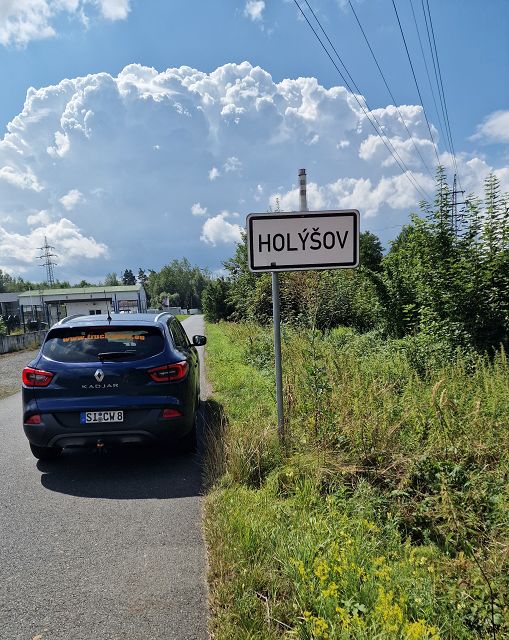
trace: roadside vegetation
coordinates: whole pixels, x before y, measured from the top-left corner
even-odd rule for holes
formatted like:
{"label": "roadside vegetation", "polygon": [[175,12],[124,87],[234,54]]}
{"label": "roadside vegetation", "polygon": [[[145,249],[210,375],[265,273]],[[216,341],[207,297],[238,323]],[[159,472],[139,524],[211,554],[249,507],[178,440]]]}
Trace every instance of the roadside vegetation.
{"label": "roadside vegetation", "polygon": [[206,526],[209,553],[213,635],[217,640],[254,638],[429,639],[509,638],[509,366],[507,355],[509,287],[509,230],[507,196],[500,195],[496,178],[487,179],[484,203],[473,198],[462,216],[453,220],[449,189],[439,172],[435,205],[411,220],[384,257],[375,236],[363,236],[364,267],[355,271],[287,274],[282,278],[284,391],[286,423],[284,444],[277,439],[272,341],[267,277],[248,273],[243,242],[229,264],[231,277],[210,286],[204,295],[209,320],[220,322],[208,324],[207,370],[213,389],[208,434]]}

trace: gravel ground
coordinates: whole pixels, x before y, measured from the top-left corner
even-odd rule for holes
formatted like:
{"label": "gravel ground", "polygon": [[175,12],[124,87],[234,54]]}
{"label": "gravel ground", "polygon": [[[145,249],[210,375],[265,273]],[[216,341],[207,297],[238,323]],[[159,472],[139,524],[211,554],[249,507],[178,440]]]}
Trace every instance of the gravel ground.
{"label": "gravel ground", "polygon": [[0,355],[0,398],[8,396],[20,391],[21,387],[21,372],[25,365],[33,359],[39,350],[29,350],[27,351],[21,351]]}

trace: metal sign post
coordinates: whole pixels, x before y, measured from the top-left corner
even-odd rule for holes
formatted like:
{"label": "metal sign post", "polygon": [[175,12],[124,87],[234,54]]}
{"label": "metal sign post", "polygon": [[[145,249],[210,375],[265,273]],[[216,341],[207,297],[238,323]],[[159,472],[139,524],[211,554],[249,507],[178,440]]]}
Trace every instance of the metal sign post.
{"label": "metal sign post", "polygon": [[284,439],[284,420],[283,397],[282,370],[281,339],[280,316],[280,301],[279,278],[279,273],[272,270],[272,294],[273,316],[274,349],[275,359],[276,391],[278,423],[278,433],[281,443]]}
{"label": "metal sign post", "polygon": [[276,376],[276,390],[278,421],[278,432],[280,441],[284,440],[284,422],[281,345],[279,271],[313,270],[339,268],[355,268],[359,265],[360,213],[356,210],[339,210],[310,212],[305,209],[299,212],[277,213],[273,214],[253,213],[247,216],[248,266],[252,272],[272,272],[272,293],[274,344]]}

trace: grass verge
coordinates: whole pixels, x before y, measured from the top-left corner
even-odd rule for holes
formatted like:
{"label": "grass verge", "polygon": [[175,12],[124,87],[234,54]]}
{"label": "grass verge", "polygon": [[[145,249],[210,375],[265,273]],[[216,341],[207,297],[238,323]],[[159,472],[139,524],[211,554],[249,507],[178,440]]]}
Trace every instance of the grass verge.
{"label": "grass verge", "polygon": [[509,367],[503,352],[492,361],[458,354],[445,364],[429,345],[385,342],[375,335],[356,336],[353,332],[338,330],[324,337],[310,332],[284,332],[285,406],[288,423],[286,448],[277,445],[270,333],[260,328],[222,323],[208,326],[208,369],[221,429],[209,432],[210,453],[205,467],[211,489],[206,500],[206,532],[209,554],[213,637],[217,640],[291,638],[353,638],[361,640],[509,638],[509,496],[508,483]]}

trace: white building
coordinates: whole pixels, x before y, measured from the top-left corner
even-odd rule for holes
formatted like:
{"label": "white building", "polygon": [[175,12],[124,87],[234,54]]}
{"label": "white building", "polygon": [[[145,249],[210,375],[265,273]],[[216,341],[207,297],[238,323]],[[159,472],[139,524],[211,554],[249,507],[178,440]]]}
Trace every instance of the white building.
{"label": "white building", "polygon": [[145,290],[141,284],[126,286],[98,286],[78,288],[34,290],[23,292],[18,295],[21,317],[23,324],[39,321],[45,323],[49,326],[66,316],[77,314],[88,315],[105,314],[109,311],[113,313],[128,313],[147,312],[147,298]]}

